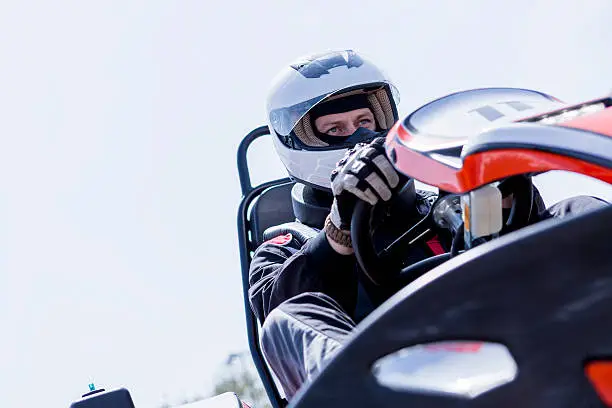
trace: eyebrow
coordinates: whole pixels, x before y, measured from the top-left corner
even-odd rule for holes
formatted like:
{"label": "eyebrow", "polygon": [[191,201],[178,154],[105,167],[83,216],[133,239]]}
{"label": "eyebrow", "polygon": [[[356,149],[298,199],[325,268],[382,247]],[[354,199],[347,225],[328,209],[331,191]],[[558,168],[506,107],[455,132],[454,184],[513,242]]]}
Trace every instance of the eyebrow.
{"label": "eyebrow", "polygon": [[[356,118],[356,119],[367,118],[373,117],[374,115],[368,112],[366,112],[359,114]],[[324,126],[328,126],[334,124],[332,125],[337,125],[343,122],[342,120],[333,120],[329,122],[324,122]]]}
{"label": "eyebrow", "polygon": [[324,127],[324,128],[332,125],[336,126],[340,124],[343,121],[331,121],[329,122],[324,122],[322,127]]}

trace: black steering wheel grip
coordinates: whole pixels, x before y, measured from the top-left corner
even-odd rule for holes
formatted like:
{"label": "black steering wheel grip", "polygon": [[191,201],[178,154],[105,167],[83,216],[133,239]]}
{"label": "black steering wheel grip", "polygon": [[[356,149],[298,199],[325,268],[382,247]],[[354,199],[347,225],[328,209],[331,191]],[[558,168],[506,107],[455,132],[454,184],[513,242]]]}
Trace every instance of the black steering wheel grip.
{"label": "black steering wheel grip", "polygon": [[[414,279],[451,257],[448,254],[438,255],[412,265],[398,272],[388,260],[380,257],[376,250],[370,228],[374,208],[375,207],[364,201],[358,199],[351,220],[351,238],[355,256],[359,266],[368,279],[376,285],[383,285],[392,283],[398,280]],[[509,178],[500,183],[499,188],[504,198],[513,193],[513,202],[510,214],[502,229],[502,235],[519,229],[529,224],[533,208],[533,186],[531,177],[523,175],[517,175]]]}

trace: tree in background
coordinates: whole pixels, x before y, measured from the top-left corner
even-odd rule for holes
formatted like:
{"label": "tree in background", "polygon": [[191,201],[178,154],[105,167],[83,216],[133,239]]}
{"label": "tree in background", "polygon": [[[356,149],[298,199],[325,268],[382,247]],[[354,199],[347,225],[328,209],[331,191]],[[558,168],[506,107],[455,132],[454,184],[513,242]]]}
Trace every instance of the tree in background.
{"label": "tree in background", "polygon": [[214,386],[213,391],[213,395],[217,395],[226,392],[233,392],[237,394],[241,400],[256,408],[267,408],[271,407],[264,388],[254,366],[249,354],[246,352],[230,354],[227,359],[224,365],[224,374]]}
{"label": "tree in background", "polygon": [[189,398],[182,398],[176,403],[163,402],[158,408],[177,408],[195,402],[213,397],[226,392],[232,392],[238,395],[239,398],[253,408],[272,408],[267,395],[250,356],[247,352],[230,354],[221,367],[215,384],[210,395],[205,395],[199,394]]}

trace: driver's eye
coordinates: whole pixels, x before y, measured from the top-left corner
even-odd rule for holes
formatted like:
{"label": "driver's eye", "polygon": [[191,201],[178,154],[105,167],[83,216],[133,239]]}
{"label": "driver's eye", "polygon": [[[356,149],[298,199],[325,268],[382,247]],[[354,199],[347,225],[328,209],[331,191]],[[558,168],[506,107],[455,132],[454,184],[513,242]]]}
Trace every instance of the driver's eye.
{"label": "driver's eye", "polygon": [[338,127],[335,127],[331,128],[325,132],[326,134],[331,135],[338,133],[339,131]]}
{"label": "driver's eye", "polygon": [[359,124],[362,125],[366,125],[371,123],[372,122],[371,120],[366,118],[367,119],[364,119],[360,120]]}

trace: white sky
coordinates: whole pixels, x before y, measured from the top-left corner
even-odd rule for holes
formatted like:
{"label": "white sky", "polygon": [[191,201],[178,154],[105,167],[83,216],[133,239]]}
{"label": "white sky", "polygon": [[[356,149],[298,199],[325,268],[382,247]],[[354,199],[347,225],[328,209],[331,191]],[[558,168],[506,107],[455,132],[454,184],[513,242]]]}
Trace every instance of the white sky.
{"label": "white sky", "polygon": [[[482,86],[514,86],[540,89],[567,101],[598,97],[612,90],[609,18],[612,8],[610,0],[567,1],[563,0],[464,1],[261,1],[245,3],[192,1],[73,1],[6,2],[0,9],[0,269],[0,377],[2,406],[67,406],[86,390],[90,380],[103,387],[128,386],[138,407],[156,407],[166,395],[169,400],[205,390],[226,354],[247,348],[237,245],[236,215],[240,192],[235,162],[237,144],[250,129],[263,124],[263,102],[269,81],[283,65],[301,54],[333,48],[353,48],[367,54],[393,77],[402,95],[402,115],[425,102],[453,91]],[[612,197],[610,192],[578,180],[546,176],[542,189],[548,201],[583,192]],[[258,148],[251,162],[260,170],[254,181],[283,174],[268,144]]]}

